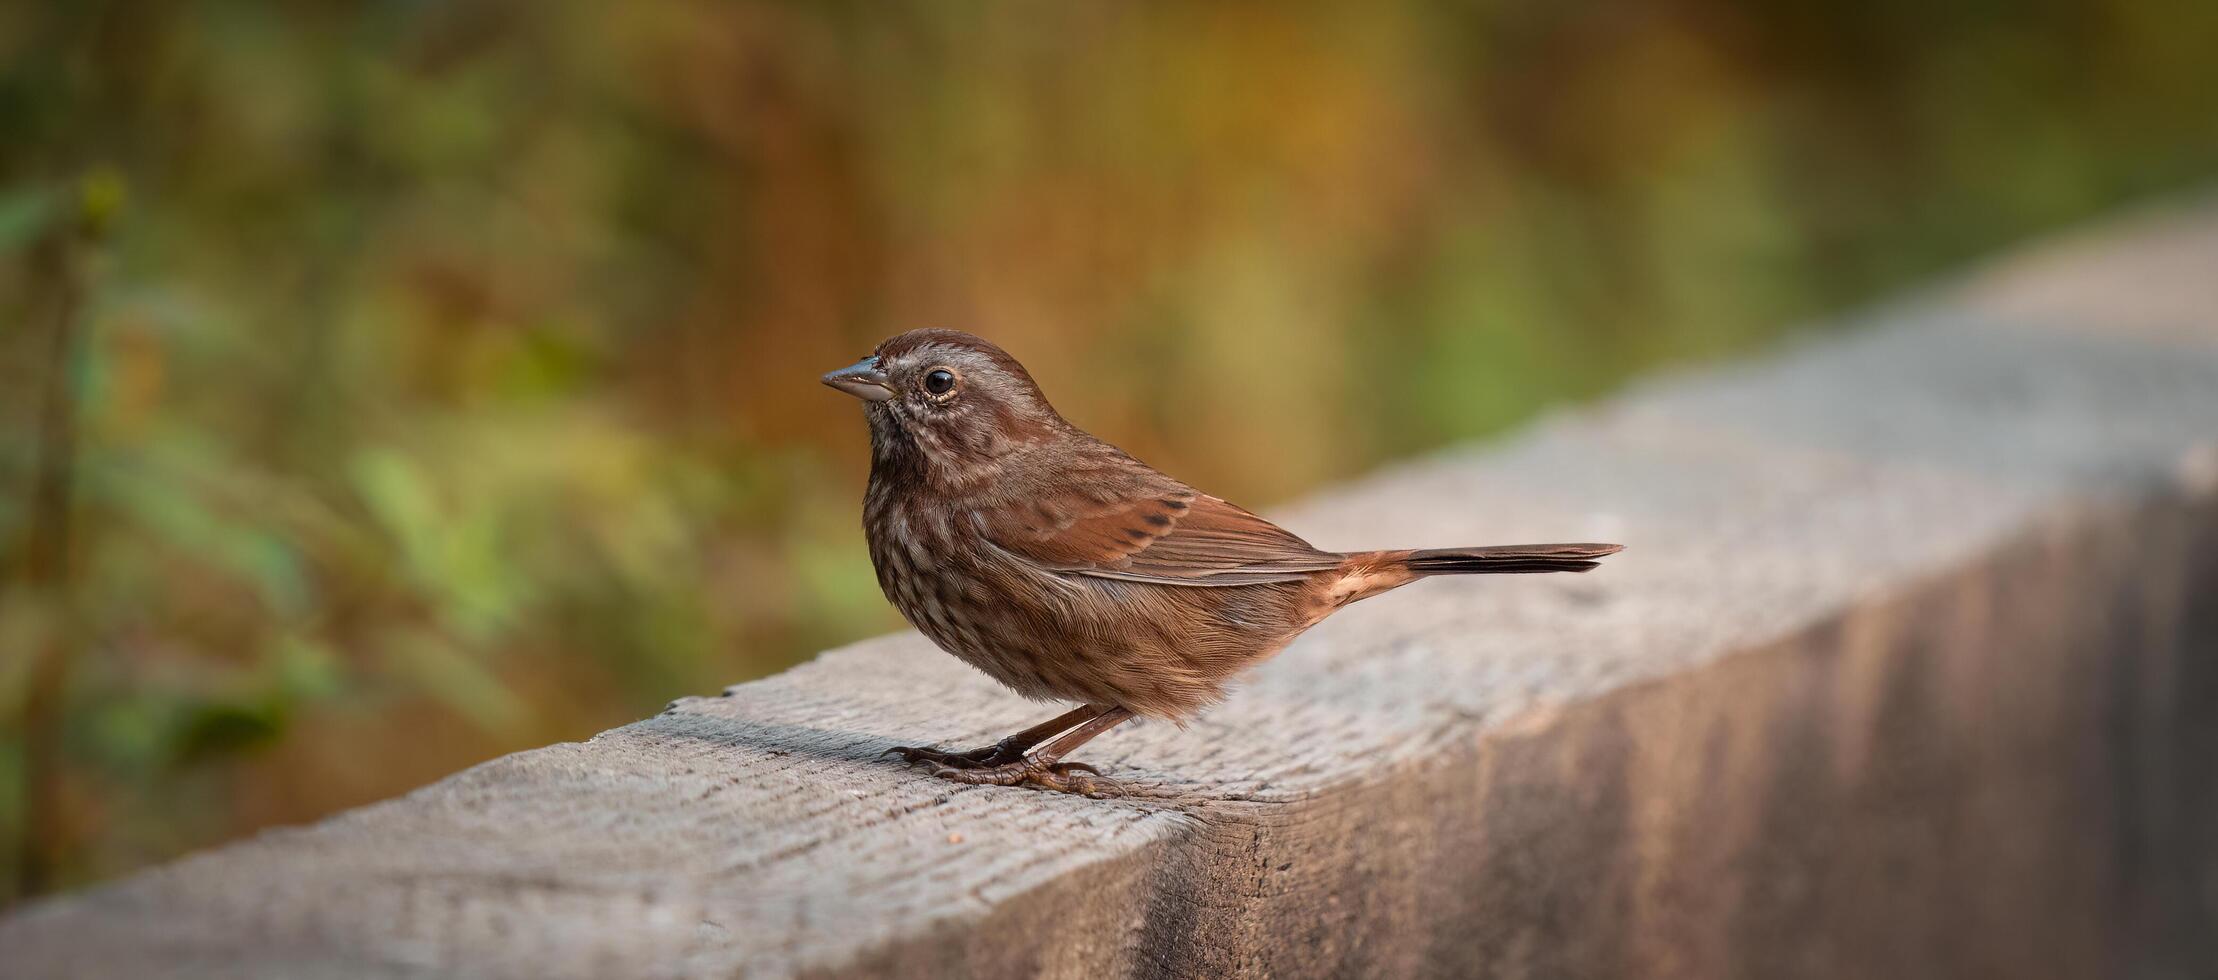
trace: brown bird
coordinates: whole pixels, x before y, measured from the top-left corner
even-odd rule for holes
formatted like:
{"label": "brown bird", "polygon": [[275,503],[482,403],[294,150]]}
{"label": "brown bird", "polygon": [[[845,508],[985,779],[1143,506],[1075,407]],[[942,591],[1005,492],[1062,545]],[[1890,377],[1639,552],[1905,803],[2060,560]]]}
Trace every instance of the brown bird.
{"label": "brown bird", "polygon": [[955,330],[916,330],[891,338],[855,365],[824,375],[824,383],[864,400],[873,453],[863,523],[880,588],[907,620],[947,651],[1029,699],[1079,702],[1079,707],[987,746],[967,751],[901,747],[890,750],[946,779],[973,784],[1026,785],[1100,797],[1115,785],[1090,766],[1061,761],[1078,746],[1136,715],[1183,722],[1224,697],[1226,683],[1341,607],[1433,574],[1585,572],[1620,545],[1556,544],[1337,553],[1321,550],[1260,517],[1159,472],[1062,419],[1018,361],[986,340]]}

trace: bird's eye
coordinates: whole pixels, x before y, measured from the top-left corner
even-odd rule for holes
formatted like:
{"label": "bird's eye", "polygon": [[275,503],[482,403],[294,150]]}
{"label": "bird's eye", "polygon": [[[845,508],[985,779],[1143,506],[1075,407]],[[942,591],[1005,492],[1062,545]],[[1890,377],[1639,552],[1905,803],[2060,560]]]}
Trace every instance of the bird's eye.
{"label": "bird's eye", "polygon": [[923,386],[927,393],[936,396],[944,395],[952,391],[956,386],[957,378],[954,372],[946,368],[935,368],[927,373],[923,380]]}

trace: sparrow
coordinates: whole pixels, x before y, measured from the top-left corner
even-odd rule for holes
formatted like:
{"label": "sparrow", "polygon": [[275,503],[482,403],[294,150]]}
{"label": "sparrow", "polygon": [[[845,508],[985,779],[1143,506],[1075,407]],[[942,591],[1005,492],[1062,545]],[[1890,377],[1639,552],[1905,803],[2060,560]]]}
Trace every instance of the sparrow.
{"label": "sparrow", "polygon": [[962,331],[924,328],[894,336],[854,365],[823,375],[823,383],[862,400],[870,434],[871,464],[862,520],[878,583],[891,604],[938,646],[1024,697],[1078,706],[993,744],[968,750],[899,746],[887,751],[956,783],[1039,788],[1102,797],[1119,788],[1092,766],[1063,760],[1083,743],[1136,716],[1183,723],[1226,696],[1227,683],[1342,607],[1433,575],[1588,571],[1621,545],[1584,543],[1338,552],[1323,550],[1247,510],[1174,479],[1071,424],[1055,411],[1025,368],[1002,348]]}

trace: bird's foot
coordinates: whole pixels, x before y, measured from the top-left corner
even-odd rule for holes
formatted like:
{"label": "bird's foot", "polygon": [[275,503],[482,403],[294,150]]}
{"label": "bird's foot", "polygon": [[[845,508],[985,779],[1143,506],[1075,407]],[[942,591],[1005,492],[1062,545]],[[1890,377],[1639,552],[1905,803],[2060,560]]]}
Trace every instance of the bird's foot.
{"label": "bird's foot", "polygon": [[938,778],[975,785],[1026,786],[1102,799],[1121,792],[1121,787],[1091,766],[1083,763],[1045,763],[1035,760],[1025,760],[986,766],[944,766],[934,769],[932,774]]}
{"label": "bird's foot", "polygon": [[972,769],[1022,762],[1025,757],[1021,750],[1014,750],[1002,742],[972,750],[959,751],[899,746],[888,748],[884,754],[901,756],[904,761],[911,764],[926,762],[937,768]]}

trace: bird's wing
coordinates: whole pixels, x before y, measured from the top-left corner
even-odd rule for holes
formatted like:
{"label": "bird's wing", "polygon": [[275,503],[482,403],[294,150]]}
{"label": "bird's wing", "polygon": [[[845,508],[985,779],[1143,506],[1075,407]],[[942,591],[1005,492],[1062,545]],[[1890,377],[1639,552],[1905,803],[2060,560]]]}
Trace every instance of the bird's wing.
{"label": "bird's wing", "polygon": [[999,547],[1053,572],[1181,586],[1227,586],[1299,580],[1314,572],[1338,567],[1342,556],[1318,550],[1291,533],[1239,507],[1152,472],[1147,479],[1128,484],[1119,480],[1026,498],[981,517],[988,538]]}

